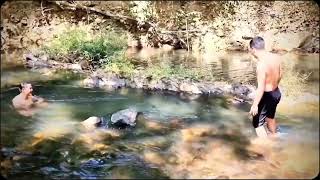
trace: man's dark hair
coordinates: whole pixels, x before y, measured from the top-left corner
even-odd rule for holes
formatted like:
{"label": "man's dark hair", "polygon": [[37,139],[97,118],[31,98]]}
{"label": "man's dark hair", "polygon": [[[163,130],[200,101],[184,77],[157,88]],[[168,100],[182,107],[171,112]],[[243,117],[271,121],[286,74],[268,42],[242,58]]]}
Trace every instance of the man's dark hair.
{"label": "man's dark hair", "polygon": [[255,37],[250,41],[250,48],[254,49],[258,49],[260,50],[265,48],[265,43],[263,38],[259,36]]}

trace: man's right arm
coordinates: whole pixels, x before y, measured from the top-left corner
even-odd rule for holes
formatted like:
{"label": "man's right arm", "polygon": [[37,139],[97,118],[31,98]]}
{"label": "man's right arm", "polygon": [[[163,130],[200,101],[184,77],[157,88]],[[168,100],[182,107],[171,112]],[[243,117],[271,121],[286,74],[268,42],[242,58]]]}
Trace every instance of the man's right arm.
{"label": "man's right arm", "polygon": [[47,106],[48,104],[45,100],[44,98],[37,96],[33,96],[32,99],[35,104],[35,105],[43,107],[41,106]]}

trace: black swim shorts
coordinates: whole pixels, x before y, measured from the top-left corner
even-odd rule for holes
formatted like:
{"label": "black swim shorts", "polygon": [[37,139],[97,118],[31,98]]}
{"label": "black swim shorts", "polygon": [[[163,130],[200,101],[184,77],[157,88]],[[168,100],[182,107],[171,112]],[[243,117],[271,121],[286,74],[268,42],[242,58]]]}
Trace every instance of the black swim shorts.
{"label": "black swim shorts", "polygon": [[275,90],[267,92],[264,92],[264,93],[258,105],[258,114],[253,117],[253,119],[252,123],[254,127],[255,128],[256,128],[264,124],[265,123],[265,119],[268,118],[273,119],[275,115],[277,105],[279,102],[281,98],[281,93],[278,87]]}

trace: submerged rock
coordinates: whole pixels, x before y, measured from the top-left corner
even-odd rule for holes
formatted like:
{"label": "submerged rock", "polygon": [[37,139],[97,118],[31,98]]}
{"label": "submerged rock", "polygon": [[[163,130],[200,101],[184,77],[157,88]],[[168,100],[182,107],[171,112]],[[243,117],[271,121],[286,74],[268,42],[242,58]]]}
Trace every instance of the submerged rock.
{"label": "submerged rock", "polygon": [[111,116],[111,123],[115,125],[120,127],[125,126],[135,126],[136,122],[136,118],[138,114],[138,112],[132,109],[126,109],[119,111],[115,113]]}
{"label": "submerged rock", "polygon": [[183,143],[184,142],[191,142],[199,139],[199,137],[202,137],[214,134],[215,134],[219,131],[216,128],[216,127],[204,124],[195,125],[191,127],[182,129],[180,131]]}
{"label": "submerged rock", "polygon": [[91,131],[99,127],[105,127],[106,125],[106,124],[105,120],[101,117],[91,116],[93,117],[90,117],[82,122],[81,123],[87,130]]}

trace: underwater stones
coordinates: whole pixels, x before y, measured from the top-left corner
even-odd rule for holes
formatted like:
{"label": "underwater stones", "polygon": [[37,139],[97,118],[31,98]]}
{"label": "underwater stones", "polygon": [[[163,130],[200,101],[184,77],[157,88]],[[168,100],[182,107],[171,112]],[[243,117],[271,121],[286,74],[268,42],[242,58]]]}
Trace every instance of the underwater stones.
{"label": "underwater stones", "polygon": [[171,128],[179,128],[183,127],[184,123],[183,125],[183,120],[181,119],[175,118],[171,120],[170,119],[169,126]]}
{"label": "underwater stones", "polygon": [[80,142],[84,144],[90,151],[95,150],[99,151],[103,153],[108,151],[109,149],[110,151],[110,146],[105,144],[104,145],[105,141],[113,140],[118,138],[120,137],[120,133],[114,130],[108,129],[104,129],[98,128],[92,131],[80,134],[74,142]]}
{"label": "underwater stones", "polygon": [[94,159],[92,158],[88,160],[81,163],[80,167],[85,167],[85,168],[89,167],[93,168],[102,167],[106,166],[106,162],[102,159]]}
{"label": "underwater stones", "polygon": [[149,162],[157,165],[164,165],[166,162],[166,160],[164,159],[165,158],[160,155],[162,154],[152,151],[144,151],[143,154],[144,159]]}
{"label": "underwater stones", "polygon": [[148,129],[155,131],[160,131],[168,129],[165,125],[164,127],[164,123],[163,125],[162,123],[150,120],[146,120],[144,123],[145,127]]}
{"label": "underwater stones", "polygon": [[11,169],[13,165],[13,162],[11,160],[7,159],[2,161],[1,161],[0,165],[2,170],[2,168],[5,169]]}
{"label": "underwater stones", "polygon": [[218,131],[214,128],[209,126],[203,125],[196,125],[196,126],[188,128],[182,129],[181,132],[181,136],[183,141],[186,142],[190,142],[196,140],[200,137],[201,137],[216,133]]}
{"label": "underwater stones", "polygon": [[112,115],[111,118],[111,123],[117,126],[127,126],[127,125],[131,126],[135,126],[136,122],[136,118],[138,114],[138,112],[133,109],[129,108],[130,109],[125,109],[117,112]]}

